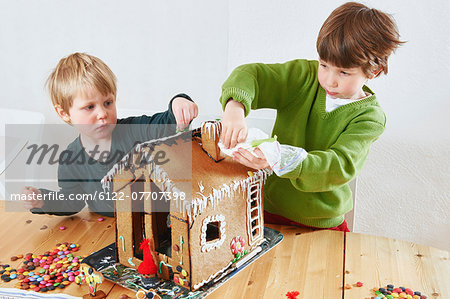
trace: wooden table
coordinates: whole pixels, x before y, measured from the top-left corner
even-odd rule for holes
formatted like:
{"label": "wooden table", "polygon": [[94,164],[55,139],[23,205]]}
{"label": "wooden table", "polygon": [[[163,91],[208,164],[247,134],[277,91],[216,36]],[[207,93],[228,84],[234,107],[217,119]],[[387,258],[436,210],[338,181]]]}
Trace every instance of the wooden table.
{"label": "wooden table", "polygon": [[[289,291],[300,291],[298,299],[331,298],[369,298],[374,293],[370,290],[376,286],[384,286],[389,283],[422,291],[429,298],[450,298],[449,288],[450,284],[449,252],[417,244],[380,237],[331,231],[315,231],[285,226],[267,225],[282,232],[285,239],[272,250],[233,278],[207,298],[288,298],[284,295]],[[102,222],[98,222],[99,215],[85,210],[74,216],[63,217],[43,215],[33,215],[27,212],[5,212],[4,202],[0,200],[0,264],[7,263],[14,267],[19,267],[20,261],[11,262],[10,257],[19,254],[33,253],[40,254],[51,249],[58,243],[67,241],[80,244],[80,255],[87,255],[115,241],[114,219],[107,218]],[[127,294],[134,299],[134,293],[106,280],[99,287],[111,298],[117,298],[122,294]],[[72,284],[62,291],[74,296],[81,296],[88,293],[87,286],[79,286]],[[342,287],[348,284],[354,284],[360,280],[365,286],[346,290]],[[0,287],[13,287],[18,281],[14,280],[8,283],[0,282]],[[59,226],[66,226],[67,230],[60,230]]]}

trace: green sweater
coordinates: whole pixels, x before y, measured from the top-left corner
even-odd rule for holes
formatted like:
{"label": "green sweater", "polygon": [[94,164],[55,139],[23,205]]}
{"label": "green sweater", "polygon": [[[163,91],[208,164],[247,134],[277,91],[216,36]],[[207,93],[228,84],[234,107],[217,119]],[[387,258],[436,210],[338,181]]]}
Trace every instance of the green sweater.
{"label": "green sweater", "polygon": [[232,98],[244,104],[246,116],[251,109],[270,108],[278,110],[272,134],[278,136],[279,143],[304,148],[308,153],[306,159],[294,170],[280,177],[273,175],[269,177],[264,188],[264,200],[265,210],[308,226],[325,228],[339,226],[344,220],[343,215],[352,209],[352,195],[348,183],[358,175],[368,155],[371,144],[383,133],[385,126],[385,115],[378,103],[374,94],[368,87],[364,86],[364,90],[372,95],[366,98],[340,107],[328,113],[325,109],[326,92],[319,84],[317,76],[318,61],[294,60],[281,64],[249,64],[240,66],[233,71],[222,87],[221,102],[224,108],[228,99]]}

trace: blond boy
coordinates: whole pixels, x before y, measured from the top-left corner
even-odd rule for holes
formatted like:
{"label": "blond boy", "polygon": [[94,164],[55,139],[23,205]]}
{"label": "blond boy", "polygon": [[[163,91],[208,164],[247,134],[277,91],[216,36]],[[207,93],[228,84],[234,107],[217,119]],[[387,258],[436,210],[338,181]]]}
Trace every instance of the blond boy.
{"label": "blond boy", "polygon": [[[116,103],[116,77],[107,65],[97,57],[83,53],[74,53],[60,60],[60,61],[47,80],[47,85],[53,105],[58,115],[67,123],[75,127],[80,135],[65,149],[78,159],[70,163],[63,163],[58,166],[58,182],[60,189],[57,194],[62,195],[63,200],[53,201],[35,200],[25,201],[23,205],[34,213],[45,213],[59,215],[69,215],[79,212],[87,203],[91,210],[107,216],[113,216],[114,202],[102,200],[74,200],[76,195],[85,194],[100,194],[104,191],[101,186],[100,181],[114,164],[137,143],[169,135],[175,132],[175,126],[183,130],[198,113],[198,106],[185,94],[178,94],[172,98],[167,111],[150,116],[131,117],[123,119],[117,119]],[[54,191],[27,186],[21,192],[29,198],[35,198],[40,194],[48,194]]]}

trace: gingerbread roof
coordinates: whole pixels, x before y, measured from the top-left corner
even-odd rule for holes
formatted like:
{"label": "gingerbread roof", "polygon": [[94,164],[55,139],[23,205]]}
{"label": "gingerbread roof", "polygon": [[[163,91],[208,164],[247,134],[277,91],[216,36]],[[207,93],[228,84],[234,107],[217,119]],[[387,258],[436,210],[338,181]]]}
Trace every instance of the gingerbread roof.
{"label": "gingerbread roof", "polygon": [[[153,174],[152,178],[162,191],[180,194],[180,192],[185,192],[186,196],[184,200],[178,201],[180,210],[193,220],[208,207],[213,207],[226,196],[231,199],[236,191],[244,191],[249,185],[260,180],[264,181],[273,172],[269,170],[254,170],[238,163],[227,157],[216,163],[202,148],[200,139],[195,137],[199,135],[199,129],[192,131],[179,133],[173,136],[149,141],[137,145],[114,166],[102,180],[103,188],[110,191],[110,182],[113,181],[115,175],[130,167],[147,168],[148,172]],[[155,164],[154,154],[161,150],[170,162],[160,165]],[[150,153],[154,156],[145,158],[145,163],[140,162],[138,167],[133,159],[138,155],[145,155]]]}

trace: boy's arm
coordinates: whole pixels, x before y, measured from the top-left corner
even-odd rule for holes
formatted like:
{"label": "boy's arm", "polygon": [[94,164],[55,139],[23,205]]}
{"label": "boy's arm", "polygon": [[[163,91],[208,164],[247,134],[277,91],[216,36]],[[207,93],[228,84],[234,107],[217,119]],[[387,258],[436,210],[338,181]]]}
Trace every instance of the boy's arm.
{"label": "boy's arm", "polygon": [[293,100],[297,100],[302,91],[307,91],[314,88],[313,84],[317,75],[317,61],[295,60],[280,64],[267,64],[259,63],[242,65],[238,67],[233,71],[225,82],[222,87],[222,94],[220,100],[224,110],[229,98],[244,104],[245,109],[245,115],[246,117],[251,109],[267,108],[282,109],[288,106]]}
{"label": "boy's arm", "polygon": [[130,123],[135,125],[139,125],[137,130],[133,129],[132,133],[136,142],[141,142],[149,140],[156,139],[173,135],[176,133],[177,122],[175,118],[174,114],[172,110],[172,103],[175,98],[181,97],[193,102],[195,102],[187,95],[183,93],[174,96],[170,101],[168,105],[168,108],[165,112],[157,113],[151,116],[144,115],[139,117],[130,118]]}
{"label": "boy's arm", "polygon": [[76,214],[84,208],[85,204],[85,200],[76,200],[75,197],[78,194],[86,194],[81,185],[82,175],[78,174],[77,169],[64,164],[58,166],[58,183],[60,190],[58,191],[54,191],[46,189],[39,189],[41,192],[44,199],[44,205],[39,209],[31,209],[30,212],[37,214],[46,214],[63,216]]}
{"label": "boy's arm", "polygon": [[[84,208],[85,204],[85,200],[68,200],[70,194],[79,194],[79,191],[74,190],[70,191],[66,189],[62,189],[59,191],[54,191],[42,188],[39,189],[46,200],[44,201],[44,205],[40,208],[34,208],[30,210],[33,214],[46,214],[60,216],[64,216],[73,215],[79,212]],[[48,200],[50,198],[58,198],[63,196],[64,200]]]}
{"label": "boy's arm", "polygon": [[342,133],[336,142],[327,151],[315,150],[309,151],[305,159],[293,170],[280,177],[290,179],[294,187],[305,192],[321,192],[330,191],[352,180],[361,170],[369,152],[370,146],[384,131],[384,124],[371,120],[361,121],[357,119],[348,125],[347,129]]}
{"label": "boy's arm", "polygon": [[149,123],[152,124],[176,124],[176,120],[172,109],[172,104],[174,100],[175,99],[179,97],[185,98],[186,99],[192,102],[194,102],[187,94],[181,93],[174,96],[173,96],[168,105],[168,109],[164,112],[154,114],[151,118]]}

